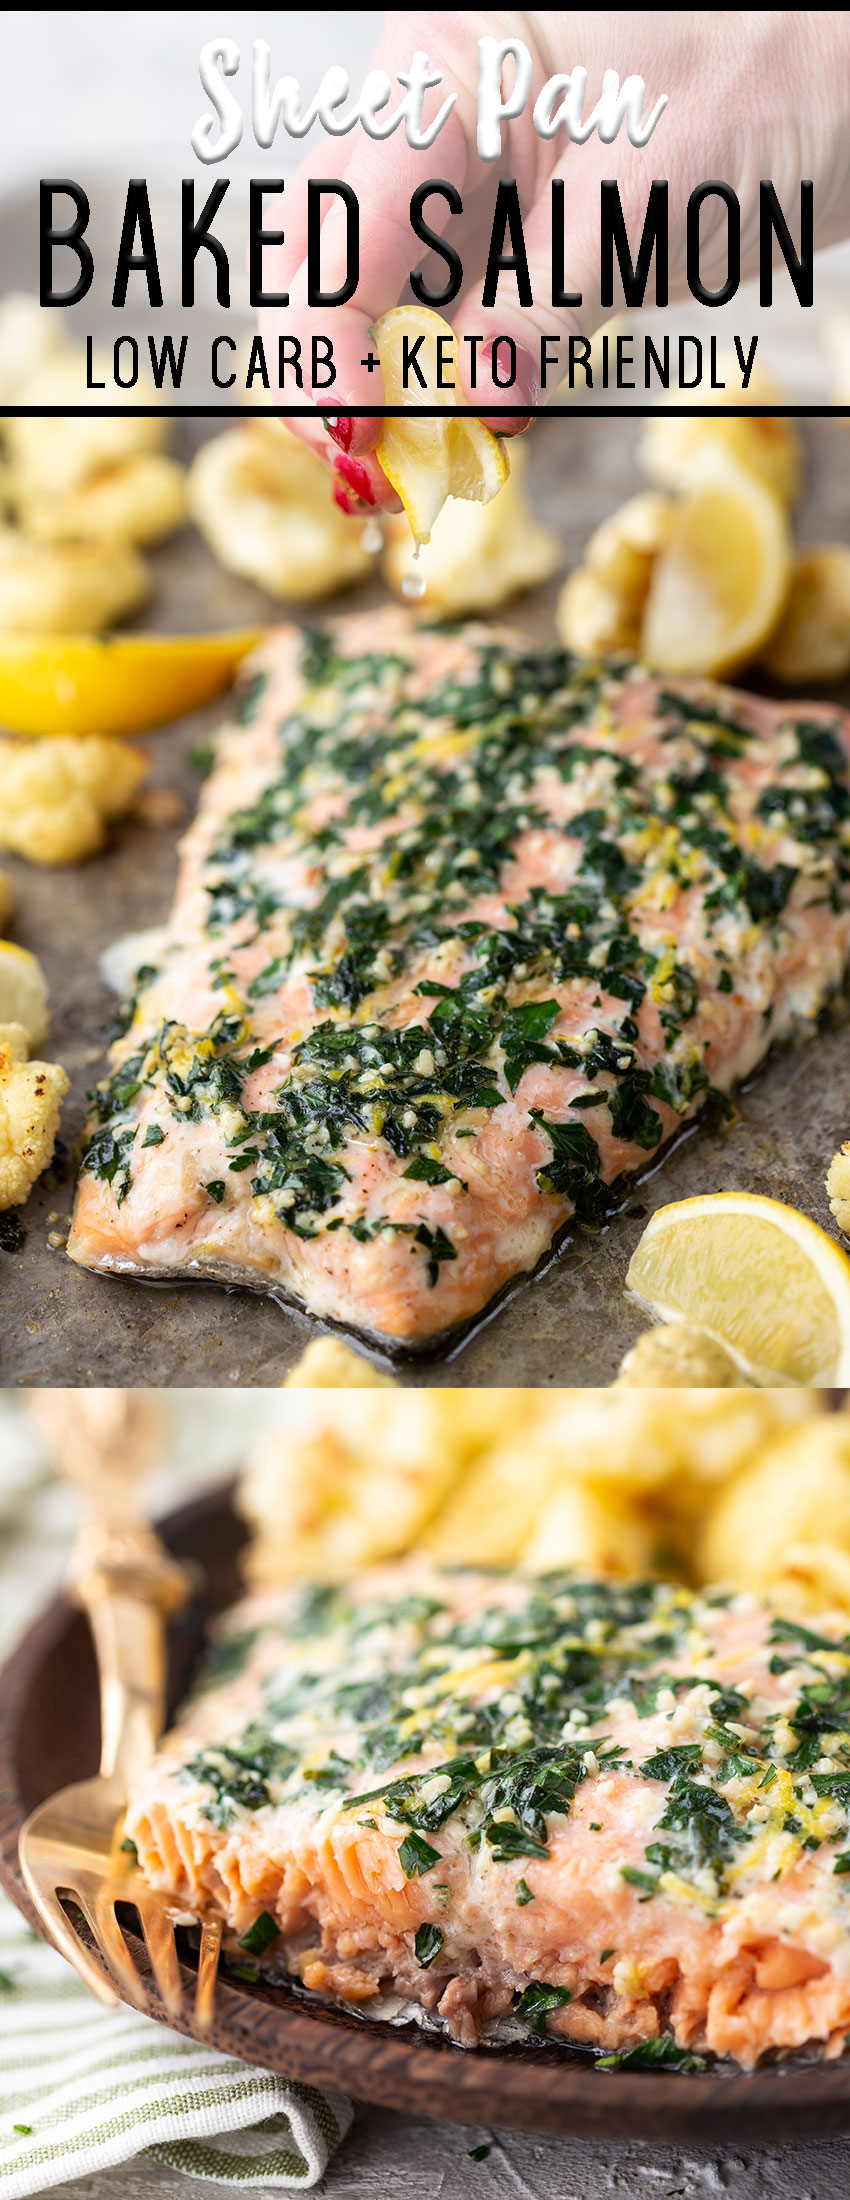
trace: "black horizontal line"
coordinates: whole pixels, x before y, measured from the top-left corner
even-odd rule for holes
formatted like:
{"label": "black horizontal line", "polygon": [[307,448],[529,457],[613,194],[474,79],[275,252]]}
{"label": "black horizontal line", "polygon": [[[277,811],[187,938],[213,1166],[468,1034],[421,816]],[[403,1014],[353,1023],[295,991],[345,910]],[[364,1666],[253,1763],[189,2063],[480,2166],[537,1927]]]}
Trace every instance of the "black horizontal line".
{"label": "black horizontal line", "polygon": [[[3,405],[3,416],[16,418],[77,419],[96,417],[224,419],[265,417],[278,418],[318,418],[338,415],[371,418],[457,418],[458,407],[424,406],[385,406],[322,401],[321,405],[194,405],[182,404],[45,406]],[[667,403],[642,405],[570,403],[532,406],[515,399],[511,404],[497,405],[486,399],[481,408],[486,419],[519,416],[568,419],[576,417],[625,418],[667,417],[716,418],[720,409],[716,405]],[[849,404],[763,405],[732,404],[722,406],[722,415],[767,418],[849,418]]]}

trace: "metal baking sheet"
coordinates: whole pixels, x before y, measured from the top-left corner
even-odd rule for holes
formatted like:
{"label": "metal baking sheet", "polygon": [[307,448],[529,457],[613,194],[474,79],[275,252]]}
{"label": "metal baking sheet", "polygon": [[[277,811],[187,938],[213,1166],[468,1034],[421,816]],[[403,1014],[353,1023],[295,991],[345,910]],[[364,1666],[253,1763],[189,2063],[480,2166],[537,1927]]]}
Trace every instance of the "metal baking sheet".
{"label": "metal baking sheet", "polygon": [[[850,1132],[850,1020],[836,1016],[814,1042],[774,1058],[741,1098],[731,1126],[713,1122],[687,1136],[641,1185],[604,1234],[572,1233],[543,1273],[522,1281],[477,1329],[439,1355],[395,1364],[401,1379],[414,1384],[607,1384],[644,1321],[622,1295],[626,1267],[646,1216],[658,1204],[702,1192],[744,1187],[787,1200],[830,1228],[823,1178],[834,1149]],[[38,1186],[25,1211],[26,1243],[18,1254],[0,1254],[0,1380],[21,1384],[278,1385],[318,1327],[306,1316],[244,1291],[206,1285],[156,1286],[86,1274],[49,1242],[66,1224],[73,1196],[70,1162],[61,1178]],[[86,1090],[104,1071],[102,1028],[113,1004],[98,974],[98,954],[116,936],[164,919],[172,899],[180,825],[121,826],[108,853],[81,868],[45,871],[0,856],[14,878],[18,902],[14,936],[43,959],[54,1012],[48,1048],[68,1069],[72,1087],[63,1111],[63,1137],[71,1149],[82,1130]],[[579,556],[590,529],[641,481],[633,457],[640,424],[625,419],[538,422],[527,442],[529,487],[539,510],[562,533],[566,562]],[[153,599],[141,623],[157,630],[208,630],[286,615],[258,591],[221,573],[195,533],[186,530],[155,555]],[[846,539],[850,531],[850,424],[819,419],[803,424],[807,453],[807,492],[797,525],[802,540]],[[218,705],[151,736],[152,784],[179,792],[189,815],[199,783],[188,759],[218,720]],[[513,607],[513,619],[530,635],[551,635],[557,582]],[[368,611],[385,593],[378,576],[344,600]],[[210,428],[208,423],[179,423],[184,456]]]}

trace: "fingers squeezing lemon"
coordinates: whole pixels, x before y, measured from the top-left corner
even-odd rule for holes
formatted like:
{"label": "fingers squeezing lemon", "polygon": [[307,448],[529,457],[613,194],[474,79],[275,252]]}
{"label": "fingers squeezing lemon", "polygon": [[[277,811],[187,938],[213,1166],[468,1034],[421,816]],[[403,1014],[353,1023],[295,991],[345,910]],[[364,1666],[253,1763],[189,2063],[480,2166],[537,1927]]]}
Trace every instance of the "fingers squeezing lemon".
{"label": "fingers squeezing lemon", "polygon": [[[387,406],[406,408],[410,418],[385,418],[376,454],[384,473],[401,500],[416,543],[428,543],[435,521],[449,497],[485,504],[495,497],[509,475],[509,466],[503,443],[466,407],[461,386],[457,338],[438,313],[414,304],[393,309],[380,317],[372,333],[382,368]],[[447,408],[442,417],[424,418],[418,408],[429,405]],[[405,359],[409,366],[405,388]],[[425,384],[415,374],[417,365]]]}

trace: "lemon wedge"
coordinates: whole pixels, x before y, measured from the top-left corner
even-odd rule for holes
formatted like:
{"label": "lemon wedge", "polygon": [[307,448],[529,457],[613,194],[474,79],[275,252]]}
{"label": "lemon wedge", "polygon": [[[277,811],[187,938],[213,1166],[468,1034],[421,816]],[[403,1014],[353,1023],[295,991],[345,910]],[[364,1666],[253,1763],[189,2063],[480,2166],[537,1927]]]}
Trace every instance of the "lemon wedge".
{"label": "lemon wedge", "polygon": [[49,1020],[47,984],[37,958],[29,951],[11,942],[0,940],[0,1025],[17,1024],[23,1026],[33,1047],[38,1046],[46,1035]]}
{"label": "lemon wedge", "polygon": [[[509,466],[503,443],[466,407],[461,390],[457,341],[447,322],[434,311],[414,305],[391,309],[376,322],[373,335],[383,373],[387,405],[410,408],[411,418],[386,418],[376,454],[386,477],[401,500],[416,542],[427,544],[435,521],[448,496],[488,504],[508,478]],[[407,390],[403,383],[405,344],[409,355],[417,345],[415,359],[427,385],[423,388],[411,369]],[[416,407],[429,404],[455,408],[453,417],[427,418],[416,413]]]}
{"label": "lemon wedge", "polygon": [[663,1207],[653,1215],[631,1260],[626,1288],[662,1321],[688,1320],[708,1330],[734,1353],[756,1384],[821,1386],[850,1382],[850,1259],[822,1229],[787,1205],[759,1195],[735,1192],[706,1195]]}
{"label": "lemon wedge", "polygon": [[693,468],[685,496],[671,508],[669,541],[654,563],[641,631],[641,650],[648,663],[669,674],[717,675],[729,673],[751,659],[769,639],[782,610],[792,575],[792,545],[786,508],[778,497],[753,473],[729,460],[719,447],[707,448]]}
{"label": "lemon wedge", "polygon": [[206,635],[179,637],[140,634],[121,637],[4,635],[0,638],[0,724],[15,733],[27,735],[76,734],[136,735],[202,706],[228,687],[241,660],[264,638],[262,628]]}

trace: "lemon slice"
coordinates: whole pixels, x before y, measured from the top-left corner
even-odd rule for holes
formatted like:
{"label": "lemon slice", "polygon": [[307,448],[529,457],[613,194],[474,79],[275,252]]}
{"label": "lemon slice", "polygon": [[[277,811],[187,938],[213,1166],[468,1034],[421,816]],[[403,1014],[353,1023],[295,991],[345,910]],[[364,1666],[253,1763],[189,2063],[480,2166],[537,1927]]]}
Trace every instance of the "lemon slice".
{"label": "lemon slice", "polygon": [[669,674],[720,675],[742,666],[763,647],[778,621],[791,581],[793,548],[785,505],[755,474],[735,464],[718,447],[706,448],[690,474],[687,493],[671,510],[669,541],[654,563],[641,631],[641,652],[650,664]]}
{"label": "lemon slice", "polygon": [[49,1018],[47,985],[39,962],[32,953],[11,942],[0,940],[0,1024],[20,1024],[27,1032],[32,1046],[38,1046],[46,1035]]}
{"label": "lemon slice", "polygon": [[0,724],[19,735],[80,734],[135,735],[208,703],[229,685],[242,658],[263,640],[262,628],[186,637],[139,635],[117,637],[5,635],[0,636]]}
{"label": "lemon slice", "polygon": [[[387,478],[401,500],[416,542],[427,543],[435,520],[449,496],[487,504],[508,478],[509,464],[502,442],[466,407],[461,390],[457,341],[447,322],[436,312],[417,306],[402,306],[385,313],[372,330],[383,373],[387,404],[410,408],[411,419],[386,419],[376,455]],[[427,383],[423,390],[412,369],[407,390],[403,383],[405,339],[409,353],[417,343],[416,362]],[[455,407],[455,417],[427,418],[416,415],[415,407],[429,404]],[[453,381],[455,389],[438,386]]]}
{"label": "lemon slice", "polygon": [[653,1215],[632,1258],[626,1288],[664,1322],[684,1319],[701,1325],[732,1350],[757,1384],[833,1385],[850,1381],[850,1258],[816,1224],[783,1203],[748,1193],[719,1193],[664,1206]]}

